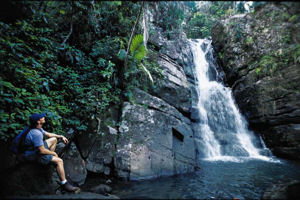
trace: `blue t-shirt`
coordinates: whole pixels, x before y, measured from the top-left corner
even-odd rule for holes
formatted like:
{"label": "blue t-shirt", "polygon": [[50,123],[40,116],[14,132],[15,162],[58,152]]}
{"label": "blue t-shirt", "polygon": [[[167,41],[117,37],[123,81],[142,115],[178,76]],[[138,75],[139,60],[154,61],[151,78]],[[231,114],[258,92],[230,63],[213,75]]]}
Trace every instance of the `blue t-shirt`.
{"label": "blue t-shirt", "polygon": [[43,137],[45,133],[45,132],[42,128],[40,129],[34,128],[36,129],[31,129],[27,135],[25,139],[25,145],[31,147],[29,148],[33,150],[28,150],[24,152],[25,158],[29,159],[27,160],[32,160],[34,159],[36,155],[38,155],[37,151],[37,147],[45,145],[44,144]]}

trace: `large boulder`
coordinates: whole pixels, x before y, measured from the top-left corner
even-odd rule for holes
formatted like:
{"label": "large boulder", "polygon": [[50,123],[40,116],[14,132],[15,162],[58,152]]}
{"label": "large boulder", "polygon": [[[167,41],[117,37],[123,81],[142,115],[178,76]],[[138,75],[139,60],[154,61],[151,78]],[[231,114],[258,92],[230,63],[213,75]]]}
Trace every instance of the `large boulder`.
{"label": "large boulder", "polygon": [[212,33],[213,45],[219,56],[220,62],[226,75],[225,81],[233,90],[233,94],[238,105],[244,116],[248,119],[250,128],[262,134],[266,144],[276,155],[286,158],[299,159],[300,145],[300,141],[298,137],[300,130],[298,127],[300,123],[300,53],[300,21],[299,4],[295,2],[287,2],[283,3],[266,3],[258,8],[254,13],[233,16],[219,23],[213,28]]}
{"label": "large boulder", "polygon": [[195,165],[195,154],[193,134],[190,124],[190,120],[185,117],[177,110],[164,101],[156,97],[150,95],[136,88],[135,93],[135,104],[131,104],[125,101],[122,114],[122,120],[120,128],[120,136],[115,157],[115,167],[119,177],[128,180],[135,180],[151,178],[167,175],[190,172],[194,171]]}
{"label": "large boulder", "polygon": [[263,200],[266,199],[299,199],[300,197],[300,191],[299,193],[300,186],[300,182],[296,180],[291,181],[286,183],[281,183],[275,184],[266,189],[263,194],[262,197]]}
{"label": "large boulder", "polygon": [[114,175],[112,170],[113,166],[113,159],[115,152],[115,145],[117,142],[118,134],[117,127],[117,120],[118,116],[117,115],[119,111],[116,106],[111,106],[102,116],[98,116],[91,120],[90,126],[89,128],[91,131],[83,133],[77,136],[77,143],[78,147],[82,153],[83,158],[86,162],[86,169],[91,172],[101,174],[110,175]]}
{"label": "large boulder", "polygon": [[59,186],[58,184],[59,178],[56,172],[56,168],[52,165],[44,166],[43,165],[31,162],[26,162],[10,152],[9,149],[8,143],[1,142],[0,144],[1,156],[3,159],[0,170],[0,188],[1,186],[0,195],[1,197],[16,196],[16,195],[27,196],[34,194],[55,194],[56,190]]}
{"label": "large boulder", "polygon": [[86,166],[85,162],[81,157],[79,152],[74,143],[72,143],[64,155],[63,159],[64,163],[65,172],[67,180],[68,180],[74,184],[75,184],[79,186],[84,185],[87,174]]}
{"label": "large boulder", "polygon": [[[6,143],[1,145],[1,156],[2,154],[5,162],[1,166],[0,175],[1,195],[2,197],[9,196],[29,196],[34,195],[47,194],[52,195],[60,192],[59,187],[60,179],[57,173],[56,166],[51,164],[45,166],[38,163],[34,162],[25,161],[22,157],[12,154],[9,149]],[[80,156],[78,151],[74,143],[71,143],[70,147],[64,153],[63,159],[64,163],[65,172],[67,180],[77,185],[82,185],[85,181],[87,173],[84,162]],[[61,150],[64,146],[62,142],[57,145],[58,146],[57,151]]]}

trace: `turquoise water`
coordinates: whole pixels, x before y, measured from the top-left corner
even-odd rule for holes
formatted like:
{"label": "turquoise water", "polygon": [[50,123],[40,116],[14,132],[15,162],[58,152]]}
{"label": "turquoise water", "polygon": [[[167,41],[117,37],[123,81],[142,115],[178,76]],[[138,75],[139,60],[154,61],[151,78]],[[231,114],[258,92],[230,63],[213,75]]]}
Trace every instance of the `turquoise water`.
{"label": "turquoise water", "polygon": [[280,162],[270,162],[258,160],[247,160],[242,162],[206,161],[199,161],[200,169],[193,173],[180,175],[169,177],[163,177],[151,180],[130,182],[126,183],[120,182],[113,186],[113,193],[121,198],[136,199],[212,199],[216,198],[229,199],[235,198],[242,199],[260,199],[265,189],[273,184],[291,181],[292,180],[300,180],[300,163],[284,160],[280,160]]}

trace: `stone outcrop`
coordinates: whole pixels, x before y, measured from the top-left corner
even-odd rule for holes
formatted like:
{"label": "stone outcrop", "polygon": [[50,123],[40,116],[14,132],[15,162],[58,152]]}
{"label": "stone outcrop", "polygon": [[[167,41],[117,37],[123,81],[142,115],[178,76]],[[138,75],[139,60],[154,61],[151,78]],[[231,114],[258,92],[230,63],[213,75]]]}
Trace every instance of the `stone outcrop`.
{"label": "stone outcrop", "polygon": [[[89,200],[90,199],[120,199],[120,198],[114,195],[105,195],[89,192],[82,192],[78,194],[67,194],[49,195],[38,195],[26,196],[26,199],[47,199],[45,200],[54,199],[85,199]],[[24,199],[24,196],[10,196],[12,197],[8,197],[8,199]]]}
{"label": "stone outcrop", "polygon": [[195,78],[193,72],[193,58],[191,50],[186,37],[184,33],[180,34],[178,38],[173,40],[166,40],[162,35],[161,29],[158,27],[153,27],[155,33],[150,35],[148,43],[154,45],[158,51],[154,52],[155,56],[154,58],[158,63],[162,71],[164,78],[162,79],[156,79],[157,83],[157,89],[153,91],[150,91],[151,94],[158,97],[162,99],[172,106],[173,106],[185,115],[188,116],[190,115],[190,106],[192,99],[191,93],[194,86],[194,82]]}
{"label": "stone outcrop", "polygon": [[85,162],[81,157],[79,152],[74,143],[71,143],[69,148],[66,152],[63,158],[64,162],[64,166],[67,180],[71,181],[72,183],[77,185],[80,186],[84,184],[87,174],[86,166]]}
{"label": "stone outcrop", "polygon": [[4,155],[0,170],[0,185],[1,189],[0,192],[0,196],[4,198],[9,196],[24,195],[28,196],[34,194],[55,194],[56,190],[59,186],[57,182],[59,179],[54,166],[50,165],[46,167],[35,163],[27,162],[23,161],[9,151],[7,143],[0,142],[1,155]]}
{"label": "stone outcrop", "polygon": [[192,98],[196,96],[195,88],[194,90],[193,58],[191,50],[186,37],[184,33],[178,33],[178,37],[174,38],[170,40],[165,37],[161,28],[156,25],[157,19],[155,3],[149,3],[149,28],[151,31],[148,42],[149,46],[155,46],[150,50],[151,59],[157,62],[162,71],[162,77],[153,76],[156,88],[147,92],[137,89],[133,92],[134,102],[125,102],[122,109],[122,113],[114,157],[114,167],[117,176],[127,180],[139,180],[194,171],[196,166],[195,157],[194,136],[190,121],[191,115],[191,106]]}
{"label": "stone outcrop", "polygon": [[169,175],[194,171],[195,165],[195,154],[193,133],[190,124],[190,120],[185,117],[177,110],[162,100],[136,88],[135,95],[136,104],[132,104],[125,102],[123,107],[122,120],[120,128],[120,137],[117,146],[117,150],[114,163],[119,177],[129,180],[137,180]]}
{"label": "stone outcrop", "polygon": [[276,155],[287,158],[294,159],[300,159],[300,128],[300,91],[300,23],[299,4],[295,2],[287,2],[283,3],[267,3],[257,8],[254,13],[233,16],[221,22],[214,27],[212,31],[213,46],[218,54],[220,62],[226,75],[225,81],[233,90],[233,94],[240,109],[249,122],[249,127],[259,133],[261,133],[266,144]]}
{"label": "stone outcrop", "polygon": [[295,180],[285,183],[281,183],[275,184],[265,190],[263,194],[261,199],[299,199],[300,195],[299,188],[300,190],[300,182]]}

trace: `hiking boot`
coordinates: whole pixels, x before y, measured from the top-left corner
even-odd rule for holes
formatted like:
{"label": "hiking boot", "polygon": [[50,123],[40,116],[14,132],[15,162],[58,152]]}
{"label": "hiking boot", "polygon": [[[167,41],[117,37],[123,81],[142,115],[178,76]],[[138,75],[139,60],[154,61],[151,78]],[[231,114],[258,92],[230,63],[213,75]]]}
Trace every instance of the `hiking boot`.
{"label": "hiking boot", "polygon": [[70,184],[70,183],[67,182],[61,186],[64,190],[68,191],[69,192],[78,193],[82,190],[78,187],[75,187]]}

